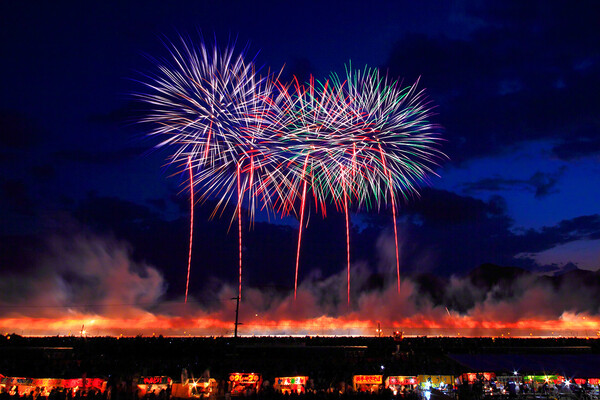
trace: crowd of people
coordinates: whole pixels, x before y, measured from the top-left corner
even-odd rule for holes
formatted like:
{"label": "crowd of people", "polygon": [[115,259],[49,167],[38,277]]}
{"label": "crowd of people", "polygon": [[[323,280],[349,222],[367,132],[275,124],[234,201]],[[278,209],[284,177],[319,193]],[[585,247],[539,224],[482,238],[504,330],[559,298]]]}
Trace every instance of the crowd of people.
{"label": "crowd of people", "polygon": [[81,390],[76,390],[69,388],[52,388],[48,391],[44,390],[46,388],[37,387],[32,389],[19,391],[19,387],[15,388],[3,388],[0,392],[0,400],[84,400],[107,400],[107,393],[97,389]]}
{"label": "crowd of people", "polygon": [[433,388],[429,391],[407,386],[395,392],[382,386],[376,391],[354,390],[349,382],[355,373],[411,376],[426,373],[460,376],[466,368],[447,355],[451,353],[484,354],[489,351],[511,353],[535,348],[554,349],[560,348],[563,353],[572,351],[600,354],[600,341],[572,338],[550,339],[530,339],[406,337],[399,341],[394,337],[331,338],[327,337],[278,338],[274,337],[241,338],[215,337],[189,338],[145,337],[126,338],[102,337],[93,338],[63,337],[31,338],[12,335],[0,335],[0,373],[12,376],[27,376],[69,378],[88,376],[102,377],[107,380],[106,390],[89,389],[77,390],[62,388],[37,388],[15,391],[5,387],[0,394],[0,400],[135,400],[142,398],[149,400],[170,400],[174,395],[167,389],[158,389],[136,394],[136,376],[171,376],[178,380],[183,368],[223,378],[218,389],[212,396],[224,400],[229,397],[225,378],[233,371],[260,371],[264,377],[308,375],[311,381],[302,393],[279,393],[270,385],[262,385],[256,389],[240,394],[241,397],[274,400],[300,399],[304,400],[377,399],[399,398],[406,399],[456,397],[460,400],[474,400],[489,396],[493,398],[504,397],[552,398],[597,396],[597,390],[588,390],[584,385],[536,387],[520,382],[504,385],[502,390],[488,382],[488,389],[471,381],[468,385],[457,385],[442,393]]}

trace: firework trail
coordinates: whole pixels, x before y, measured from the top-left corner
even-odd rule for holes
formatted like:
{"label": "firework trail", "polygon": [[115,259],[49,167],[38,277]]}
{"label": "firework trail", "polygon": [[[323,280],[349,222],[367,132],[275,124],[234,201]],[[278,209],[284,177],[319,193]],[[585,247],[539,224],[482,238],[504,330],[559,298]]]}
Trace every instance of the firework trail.
{"label": "firework trail", "polygon": [[344,185],[344,207],[346,227],[346,239],[347,261],[347,297],[348,305],[350,305],[350,238],[349,219],[348,208],[347,193]]}
{"label": "firework trail", "polygon": [[308,161],[308,153],[304,164],[302,176],[304,180],[303,185],[301,201],[300,210],[299,230],[298,237],[296,259],[295,277],[294,288],[294,299],[296,301],[297,293],[299,262],[302,233],[304,219],[305,203],[306,197],[307,181],[305,178],[306,169]]}
{"label": "firework trail", "polygon": [[186,286],[185,295],[185,299],[184,303],[187,303],[188,294],[189,286],[189,282],[191,267],[192,252],[193,242],[193,234],[194,212],[194,186],[192,164],[192,160],[190,155],[188,159],[189,176],[190,182],[190,224],[189,247],[188,266],[187,271]]}
{"label": "firework trail", "polygon": [[386,166],[385,158],[380,145],[379,148],[381,154],[382,164],[384,168],[384,171],[388,179],[389,186],[390,198],[392,209],[393,222],[395,245],[396,268],[397,278],[397,287],[399,293],[400,291],[400,274],[399,257],[398,238],[396,216],[396,212],[395,199],[393,187],[392,182],[392,178]]}

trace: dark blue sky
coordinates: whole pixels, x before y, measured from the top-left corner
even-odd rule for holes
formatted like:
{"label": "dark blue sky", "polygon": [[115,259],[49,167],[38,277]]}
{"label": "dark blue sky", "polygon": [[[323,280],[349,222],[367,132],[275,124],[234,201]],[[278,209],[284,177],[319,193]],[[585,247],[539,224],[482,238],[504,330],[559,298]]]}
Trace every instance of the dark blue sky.
{"label": "dark blue sky", "polygon": [[[486,262],[552,272],[575,265],[585,269],[600,269],[600,83],[600,14],[597,2],[517,1],[388,2],[152,2],[2,2],[0,36],[2,87],[0,102],[0,200],[2,267],[13,271],[34,268],[47,251],[49,238],[89,232],[128,243],[135,258],[156,266],[168,278],[169,290],[180,292],[186,267],[188,212],[182,178],[164,164],[169,152],[151,150],[156,141],[144,136],[144,127],[130,123],[139,107],[130,94],[141,87],[134,81],[154,67],[145,55],[166,56],[161,39],[175,39],[179,33],[196,38],[199,30],[210,41],[214,34],[220,43],[236,40],[240,49],[249,43],[249,51],[264,68],[284,69],[284,75],[326,77],[330,71],[343,71],[345,63],[374,66],[410,83],[419,78],[437,107],[435,121],[444,126],[444,151],[449,155],[420,197],[402,205],[400,224],[404,273],[431,272],[444,275],[462,274]],[[249,284],[292,285],[297,222],[258,223],[247,235],[246,251]],[[211,203],[198,207],[194,268],[225,280],[236,280],[236,232],[227,232],[229,220],[208,221]],[[313,214],[306,232],[302,261],[304,277],[316,269],[327,275],[345,268],[344,218],[332,212],[325,221]],[[392,230],[389,209],[377,214],[353,213],[353,260],[366,262],[374,272],[385,261]],[[204,275],[193,277],[196,287],[206,284]]]}

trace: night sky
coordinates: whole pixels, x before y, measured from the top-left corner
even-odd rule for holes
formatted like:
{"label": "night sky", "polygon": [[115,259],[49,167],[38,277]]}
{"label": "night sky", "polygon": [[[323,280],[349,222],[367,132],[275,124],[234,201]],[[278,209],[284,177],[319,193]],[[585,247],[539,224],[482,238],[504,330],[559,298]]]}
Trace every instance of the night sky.
{"label": "night sky", "polygon": [[[176,41],[180,34],[197,41],[201,33],[207,42],[234,43],[239,51],[247,46],[249,57],[265,70],[283,68],[283,78],[326,78],[331,71],[341,73],[350,59],[354,67],[368,65],[410,84],[418,78],[436,107],[433,121],[443,126],[443,150],[448,156],[416,197],[400,204],[401,273],[417,282],[460,279],[483,264],[521,268],[532,273],[557,276],[575,269],[600,270],[600,53],[600,7],[596,1],[509,1],[329,2],[205,2],[201,1],[63,2],[1,1],[0,39],[2,82],[0,105],[0,270],[5,277],[0,304],[20,304],[44,291],[59,290],[62,303],[107,301],[96,281],[111,266],[86,262],[88,254],[127,258],[130,285],[159,285],[150,301],[182,299],[187,269],[189,201],[185,174],[167,163],[169,149],[154,149],[160,138],[145,136],[150,127],[136,123],[142,108],[131,94],[142,89],[138,80],[156,69],[149,57],[167,57],[164,41]],[[297,219],[258,215],[253,227],[245,226],[245,285],[288,293],[293,288]],[[190,294],[204,302],[223,284],[234,285],[237,279],[237,230],[228,217],[209,220],[214,204],[213,198],[197,206]],[[373,212],[353,209],[351,239],[353,268],[365,291],[394,281],[392,210]],[[344,216],[331,207],[326,219],[312,211],[304,237],[300,281],[323,282],[345,271]],[[460,312],[470,308],[459,302],[446,302]],[[39,282],[60,279],[62,283],[48,288]],[[144,301],[139,295],[117,301]],[[162,278],[158,283],[148,280],[153,273]]]}

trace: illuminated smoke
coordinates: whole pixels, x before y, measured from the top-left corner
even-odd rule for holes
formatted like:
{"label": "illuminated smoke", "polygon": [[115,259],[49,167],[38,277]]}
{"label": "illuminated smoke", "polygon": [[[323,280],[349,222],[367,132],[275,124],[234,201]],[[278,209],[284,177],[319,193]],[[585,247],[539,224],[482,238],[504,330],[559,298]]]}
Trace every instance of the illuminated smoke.
{"label": "illuminated smoke", "polygon": [[0,312],[4,318],[17,314],[35,317],[59,317],[63,315],[83,313],[126,317],[139,315],[140,305],[154,305],[165,292],[165,283],[160,273],[154,268],[131,260],[130,252],[126,245],[115,240],[103,239],[93,236],[80,234],[73,238],[55,238],[50,241],[49,251],[32,272],[21,275],[10,276],[0,282]]}
{"label": "illuminated smoke", "polygon": [[[346,269],[330,276],[322,276],[319,271],[313,271],[299,284],[296,302],[293,290],[248,288],[241,305],[240,334],[321,335],[374,335],[378,322],[386,335],[401,329],[407,334],[484,335],[526,336],[531,335],[565,335],[596,336],[600,327],[600,279],[596,272],[574,271],[559,277],[541,276],[522,270],[487,267],[467,276],[424,280],[416,276],[402,278],[400,296],[396,287],[394,241],[389,232],[379,239],[380,262],[378,274],[374,274],[365,262],[352,264],[353,302],[349,308],[346,301]],[[204,305],[191,298],[186,305],[182,299],[164,300],[166,282],[155,268],[132,260],[127,246],[117,241],[79,234],[74,240],[56,239],[51,242],[50,250],[32,273],[5,277],[0,283],[0,331],[30,334],[77,334],[83,324],[91,335],[153,335],[231,335],[233,328],[236,286],[209,279],[213,302]],[[499,275],[498,279],[489,279],[495,273]]]}

